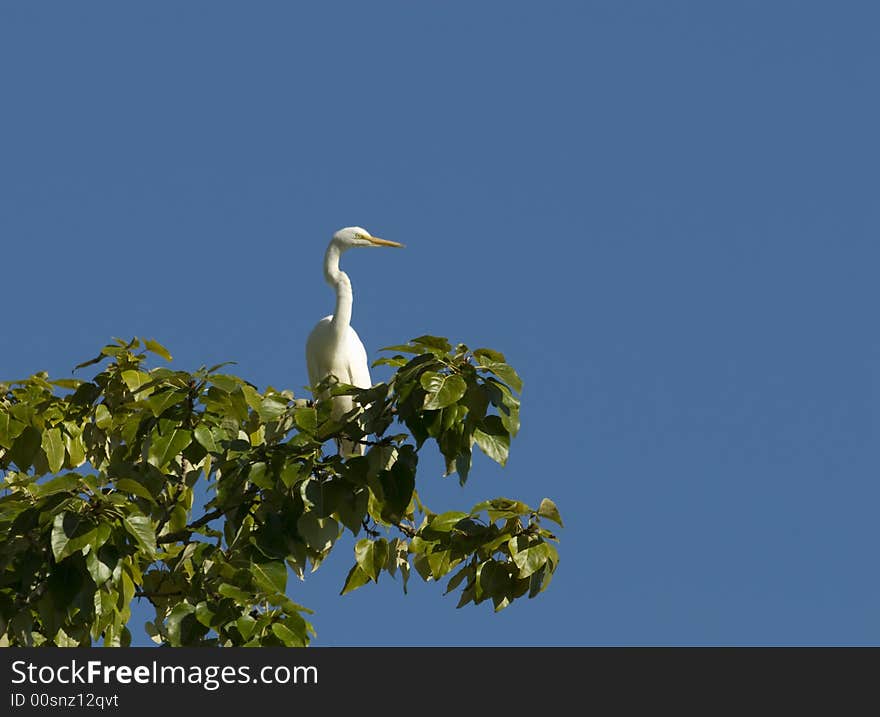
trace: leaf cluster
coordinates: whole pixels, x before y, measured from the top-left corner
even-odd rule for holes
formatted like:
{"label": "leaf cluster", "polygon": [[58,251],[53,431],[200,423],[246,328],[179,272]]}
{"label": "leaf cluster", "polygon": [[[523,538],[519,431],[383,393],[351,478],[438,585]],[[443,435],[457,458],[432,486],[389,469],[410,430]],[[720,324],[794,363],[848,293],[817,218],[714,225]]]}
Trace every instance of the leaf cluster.
{"label": "leaf cluster", "polygon": [[[502,465],[507,463],[511,440],[518,433],[520,426],[520,402],[518,395],[522,389],[522,381],[501,353],[484,347],[472,351],[462,343],[453,348],[445,337],[422,336],[406,344],[388,347],[382,350],[398,352],[393,356],[379,359],[374,365],[385,364],[395,367],[397,372],[391,383],[394,401],[400,417],[419,447],[429,438],[435,440],[445,460],[447,475],[457,472],[461,483],[466,483],[472,463],[472,452],[474,443],[490,458]],[[403,354],[415,355],[408,360]]]}
{"label": "leaf cluster", "polygon": [[[527,593],[531,598],[546,587],[558,563],[554,535],[541,525],[542,518],[562,522],[548,498],[536,510],[508,498],[485,501],[465,513],[433,513],[418,500],[416,476],[420,448],[432,439],[462,483],[468,478],[473,445],[503,465],[519,425],[519,378],[499,352],[452,347],[445,339],[425,336],[393,349],[395,356],[379,360],[398,369],[390,381],[364,391],[329,380],[317,392],[329,398],[313,403],[269,386],[264,392],[218,365],[191,372],[146,367],[148,353],[170,361],[169,351],[153,340],[117,340],[78,368],[100,365],[93,378],[52,380],[44,373],[0,385],[0,470],[4,479],[0,507],[0,643],[8,645],[128,645],[132,599],[149,599],[156,615],[145,627],[159,645],[306,646],[314,634],[307,609],[289,599],[288,574],[301,578],[318,568],[346,530],[356,536],[355,563],[343,586],[343,593],[379,578],[380,572],[401,573],[405,590],[412,567],[424,580],[438,580],[454,570],[446,592],[461,586],[460,605],[491,600],[498,610]],[[325,449],[329,440],[343,437],[367,443],[366,454],[345,459]],[[332,396],[354,395],[355,410],[333,417]]]}

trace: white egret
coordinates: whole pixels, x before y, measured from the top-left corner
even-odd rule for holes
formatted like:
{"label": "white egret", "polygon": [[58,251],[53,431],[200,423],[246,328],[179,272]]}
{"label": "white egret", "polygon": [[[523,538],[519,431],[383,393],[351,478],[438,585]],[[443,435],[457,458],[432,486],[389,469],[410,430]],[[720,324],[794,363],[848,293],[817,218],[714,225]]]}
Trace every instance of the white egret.
{"label": "white egret", "polygon": [[[334,313],[321,319],[310,333],[306,343],[306,357],[309,380],[313,388],[328,375],[334,375],[340,382],[367,389],[372,386],[367,355],[363,344],[351,324],[353,297],[349,276],[338,267],[342,253],[353,247],[404,247],[399,243],[374,237],[363,228],[355,226],[341,229],[334,234],[326,250],[324,261],[324,275],[326,282],[334,288],[336,293],[336,307]],[[334,398],[332,415],[337,418],[355,407],[351,396],[339,396]],[[340,453],[345,456],[363,454],[363,444],[342,440],[340,444]]]}

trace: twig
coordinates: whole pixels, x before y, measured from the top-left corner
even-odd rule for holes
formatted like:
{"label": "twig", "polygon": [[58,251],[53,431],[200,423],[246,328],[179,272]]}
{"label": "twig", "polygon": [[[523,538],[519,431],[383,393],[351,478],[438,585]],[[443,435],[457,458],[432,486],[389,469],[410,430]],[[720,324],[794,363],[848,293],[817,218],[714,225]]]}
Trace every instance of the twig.
{"label": "twig", "polygon": [[166,534],[162,536],[157,537],[156,542],[160,544],[175,542],[182,540],[188,540],[196,530],[213,520],[223,516],[228,511],[240,506],[236,505],[225,510],[218,508],[202,516],[184,529]]}
{"label": "twig", "polygon": [[401,523],[394,523],[395,527],[396,527],[409,538],[414,538],[417,532],[414,527]]}
{"label": "twig", "polygon": [[367,534],[371,537],[375,538],[380,536],[380,532],[370,528],[365,517],[362,521],[362,526]]}

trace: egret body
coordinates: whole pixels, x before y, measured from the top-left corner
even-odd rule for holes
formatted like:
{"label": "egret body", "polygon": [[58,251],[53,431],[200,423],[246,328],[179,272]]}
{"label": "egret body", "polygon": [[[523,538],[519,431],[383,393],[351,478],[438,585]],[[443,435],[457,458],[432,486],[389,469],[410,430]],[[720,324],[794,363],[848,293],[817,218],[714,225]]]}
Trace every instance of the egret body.
{"label": "egret body", "polygon": [[[347,274],[339,268],[340,256],[352,247],[402,247],[402,244],[374,237],[362,227],[348,227],[339,230],[333,236],[327,248],[324,259],[324,276],[327,283],[334,288],[336,295],[336,304],[334,313],[321,319],[310,333],[306,343],[306,360],[310,384],[314,387],[328,375],[334,375],[340,382],[367,389],[372,386],[366,349],[351,324],[353,298],[351,282]],[[351,410],[355,404],[351,396],[338,396],[333,399],[333,416],[338,417]],[[349,441],[340,441],[340,453],[347,456],[363,454],[363,446]]]}

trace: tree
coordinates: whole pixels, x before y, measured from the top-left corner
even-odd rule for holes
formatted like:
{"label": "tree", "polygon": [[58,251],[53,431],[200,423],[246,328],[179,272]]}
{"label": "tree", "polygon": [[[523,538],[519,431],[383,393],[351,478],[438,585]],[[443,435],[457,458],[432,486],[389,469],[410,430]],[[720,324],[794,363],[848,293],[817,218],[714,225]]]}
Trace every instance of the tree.
{"label": "tree", "polygon": [[[228,363],[189,372],[145,367],[148,352],[170,360],[167,350],[153,340],[116,341],[76,369],[99,364],[99,372],[90,380],[52,380],[44,373],[0,386],[0,468],[5,476],[0,506],[0,642],[7,645],[128,646],[132,599],[148,598],[157,614],[145,627],[156,643],[172,646],[307,645],[314,634],[307,609],[287,597],[288,569],[300,578],[319,567],[345,529],[356,535],[355,561],[342,586],[343,594],[399,571],[405,592],[412,568],[425,581],[447,579],[446,593],[460,588],[459,606],[490,601],[498,611],[522,595],[533,597],[546,588],[558,563],[554,536],[541,521],[562,522],[553,502],[545,498],[537,509],[506,497],[487,500],[467,510],[436,514],[421,502],[415,487],[419,450],[431,440],[462,484],[468,479],[473,444],[503,466],[519,424],[520,379],[499,352],[450,345],[446,339],[425,336],[389,349],[394,355],[377,361],[397,369],[392,379],[365,390],[326,381],[330,395],[354,395],[357,408],[334,422],[327,400],[315,404],[270,387],[263,393],[242,378],[222,372]],[[366,455],[346,458],[323,452],[325,442],[342,436],[367,443]],[[198,510],[196,496],[208,499]]]}

